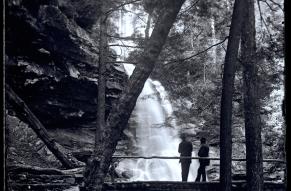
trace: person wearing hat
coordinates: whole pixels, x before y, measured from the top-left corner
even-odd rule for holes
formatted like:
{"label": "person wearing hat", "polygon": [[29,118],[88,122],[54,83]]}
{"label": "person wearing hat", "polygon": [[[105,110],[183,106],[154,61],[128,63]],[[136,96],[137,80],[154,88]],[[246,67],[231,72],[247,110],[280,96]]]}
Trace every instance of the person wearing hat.
{"label": "person wearing hat", "polygon": [[[185,134],[182,134],[181,136],[182,142],[179,144],[178,151],[179,152],[181,157],[191,157],[192,155],[193,147],[191,142],[187,140]],[[191,162],[191,158],[187,158],[185,159],[180,159],[179,161],[181,164],[181,169],[182,181],[187,181],[189,172],[189,170]]]}

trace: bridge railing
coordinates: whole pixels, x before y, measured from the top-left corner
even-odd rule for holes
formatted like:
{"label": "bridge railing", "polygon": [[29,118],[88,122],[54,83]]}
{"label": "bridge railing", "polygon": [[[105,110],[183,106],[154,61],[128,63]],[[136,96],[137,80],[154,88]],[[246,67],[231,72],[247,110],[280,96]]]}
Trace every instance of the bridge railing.
{"label": "bridge railing", "polygon": [[[216,157],[182,157],[176,156],[172,157],[166,156],[121,156],[116,155],[112,156],[112,159],[201,159],[218,160],[219,162],[220,158]],[[263,159],[263,162],[267,162],[286,163],[284,160],[276,159]],[[233,158],[232,161],[246,161],[246,159],[244,158]]]}

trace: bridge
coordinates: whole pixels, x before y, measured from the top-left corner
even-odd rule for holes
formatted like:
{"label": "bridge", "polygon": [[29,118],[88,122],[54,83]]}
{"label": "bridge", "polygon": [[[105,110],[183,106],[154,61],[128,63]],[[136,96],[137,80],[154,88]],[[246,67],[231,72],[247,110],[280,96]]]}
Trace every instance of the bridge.
{"label": "bridge", "polygon": [[[104,186],[104,190],[107,191],[221,191],[219,184],[220,183],[216,181],[210,182],[192,182],[170,181],[148,181],[144,182],[140,181],[136,181],[138,182],[105,183]],[[286,191],[286,189],[283,183],[277,183],[266,181],[264,183],[264,190],[269,191]],[[232,191],[245,191],[246,189],[246,181],[233,181],[232,184]]]}
{"label": "bridge", "polygon": [[[104,191],[137,191],[135,190],[143,191],[220,191],[220,185],[219,181],[199,182],[192,182],[170,181],[145,181],[123,182],[116,182],[106,182],[104,185]],[[207,159],[219,161],[221,158],[209,157],[179,157],[157,156],[113,156],[112,159],[146,159],[144,160],[153,159],[179,159],[183,158],[200,159]],[[285,184],[282,182],[264,181],[264,190],[269,191],[285,191],[286,189]],[[245,191],[247,186],[246,180],[232,180],[232,191]],[[285,164],[285,161],[276,159],[263,159],[263,163],[281,163]],[[240,158],[233,158],[232,161],[246,161],[246,159]]]}
{"label": "bridge", "polygon": [[[10,186],[11,190],[17,190],[21,191],[28,190],[32,191],[33,190],[53,190],[80,191],[84,190],[82,187],[84,181],[82,171],[76,173],[63,175],[59,174],[33,174],[26,172],[18,173],[12,173],[9,177]],[[221,190],[219,184],[219,180],[209,180],[209,182],[193,182],[171,181],[130,181],[116,182],[112,177],[105,180],[104,187],[104,191],[217,191]],[[156,156],[144,157],[146,156],[112,156],[113,161],[120,159],[143,159],[147,160],[154,159],[171,159],[175,160],[183,158],[199,159],[203,159],[207,158],[211,160],[220,160],[219,158],[203,157],[178,157]],[[264,190],[269,191],[284,191],[287,189],[285,184],[282,182],[268,181],[264,180]],[[238,179],[232,180],[232,191],[245,191],[247,186],[246,180],[242,178],[243,179],[237,180]],[[264,159],[263,162],[266,163],[282,163],[284,166],[286,161],[274,159]],[[232,159],[232,161],[245,161],[245,159],[240,159]]]}

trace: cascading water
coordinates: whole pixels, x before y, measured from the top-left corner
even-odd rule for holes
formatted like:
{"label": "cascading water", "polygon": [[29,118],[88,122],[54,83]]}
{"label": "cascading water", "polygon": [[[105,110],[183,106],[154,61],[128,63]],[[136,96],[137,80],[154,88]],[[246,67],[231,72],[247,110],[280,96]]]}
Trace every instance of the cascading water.
{"label": "cascading water", "polygon": [[[138,155],[143,156],[179,156],[178,147],[180,141],[177,128],[176,127],[175,121],[172,117],[172,107],[167,97],[166,92],[160,82],[148,79],[145,84],[143,89],[137,101],[134,112],[136,117],[135,119],[137,124],[136,135],[136,146],[138,149]],[[131,170],[132,174],[130,181],[140,181],[138,180],[147,181],[153,180],[164,181],[181,181],[181,167],[178,159],[143,159],[133,160],[125,159],[120,163],[118,167],[120,171]],[[197,166],[197,161],[193,159],[190,169],[188,180],[193,181],[196,176]],[[129,75],[133,72],[134,66],[126,63],[125,68]],[[193,157],[195,154],[193,151]]]}
{"label": "cascading water", "polygon": [[[134,145],[137,150],[137,155],[142,156],[179,156],[178,147],[180,141],[175,120],[172,114],[172,106],[167,98],[167,94],[160,82],[148,79],[145,84],[143,89],[137,101],[134,111],[134,120],[136,124],[135,141],[136,145]],[[130,181],[148,181],[152,180],[163,181],[181,181],[181,169],[179,159],[124,159],[118,165],[117,170],[121,172],[130,172],[131,176]],[[142,29],[143,23],[134,23],[132,22],[137,21],[132,13],[124,13],[120,11],[119,27],[120,31],[119,32],[121,36],[131,36],[137,28]],[[198,164],[197,160],[192,160],[189,174],[188,181],[193,181],[196,176],[197,168]],[[128,49],[120,47],[118,48],[114,48],[117,54],[120,55],[118,59],[120,61],[124,60],[128,54]],[[130,64],[123,64],[129,76],[131,75],[134,69],[134,66]],[[135,46],[135,42],[127,41],[126,43],[129,45]],[[114,44],[121,44],[123,43],[115,40]],[[134,12],[128,4],[127,8]],[[149,32],[151,34],[152,27]],[[196,154],[193,151],[193,156]]]}

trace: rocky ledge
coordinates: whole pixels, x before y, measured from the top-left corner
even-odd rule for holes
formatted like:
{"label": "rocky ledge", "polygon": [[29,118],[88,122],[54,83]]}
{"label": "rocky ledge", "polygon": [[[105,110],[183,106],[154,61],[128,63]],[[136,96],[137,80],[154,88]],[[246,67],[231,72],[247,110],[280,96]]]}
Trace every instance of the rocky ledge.
{"label": "rocky ledge", "polygon": [[[66,0],[53,0],[49,1],[37,0],[8,0],[6,4],[6,61],[5,65],[6,81],[13,89],[26,103],[47,129],[64,128],[76,129],[83,128],[94,128],[96,119],[98,76],[98,39],[93,38],[97,31],[93,29],[99,16],[98,5],[97,1],[88,1],[82,0],[71,3],[66,3]],[[123,66],[116,64],[110,64],[107,68],[109,78],[107,82],[106,97],[106,109],[108,114],[113,100],[116,99],[122,90],[127,79]],[[114,55],[112,54],[112,58],[114,61]]]}

